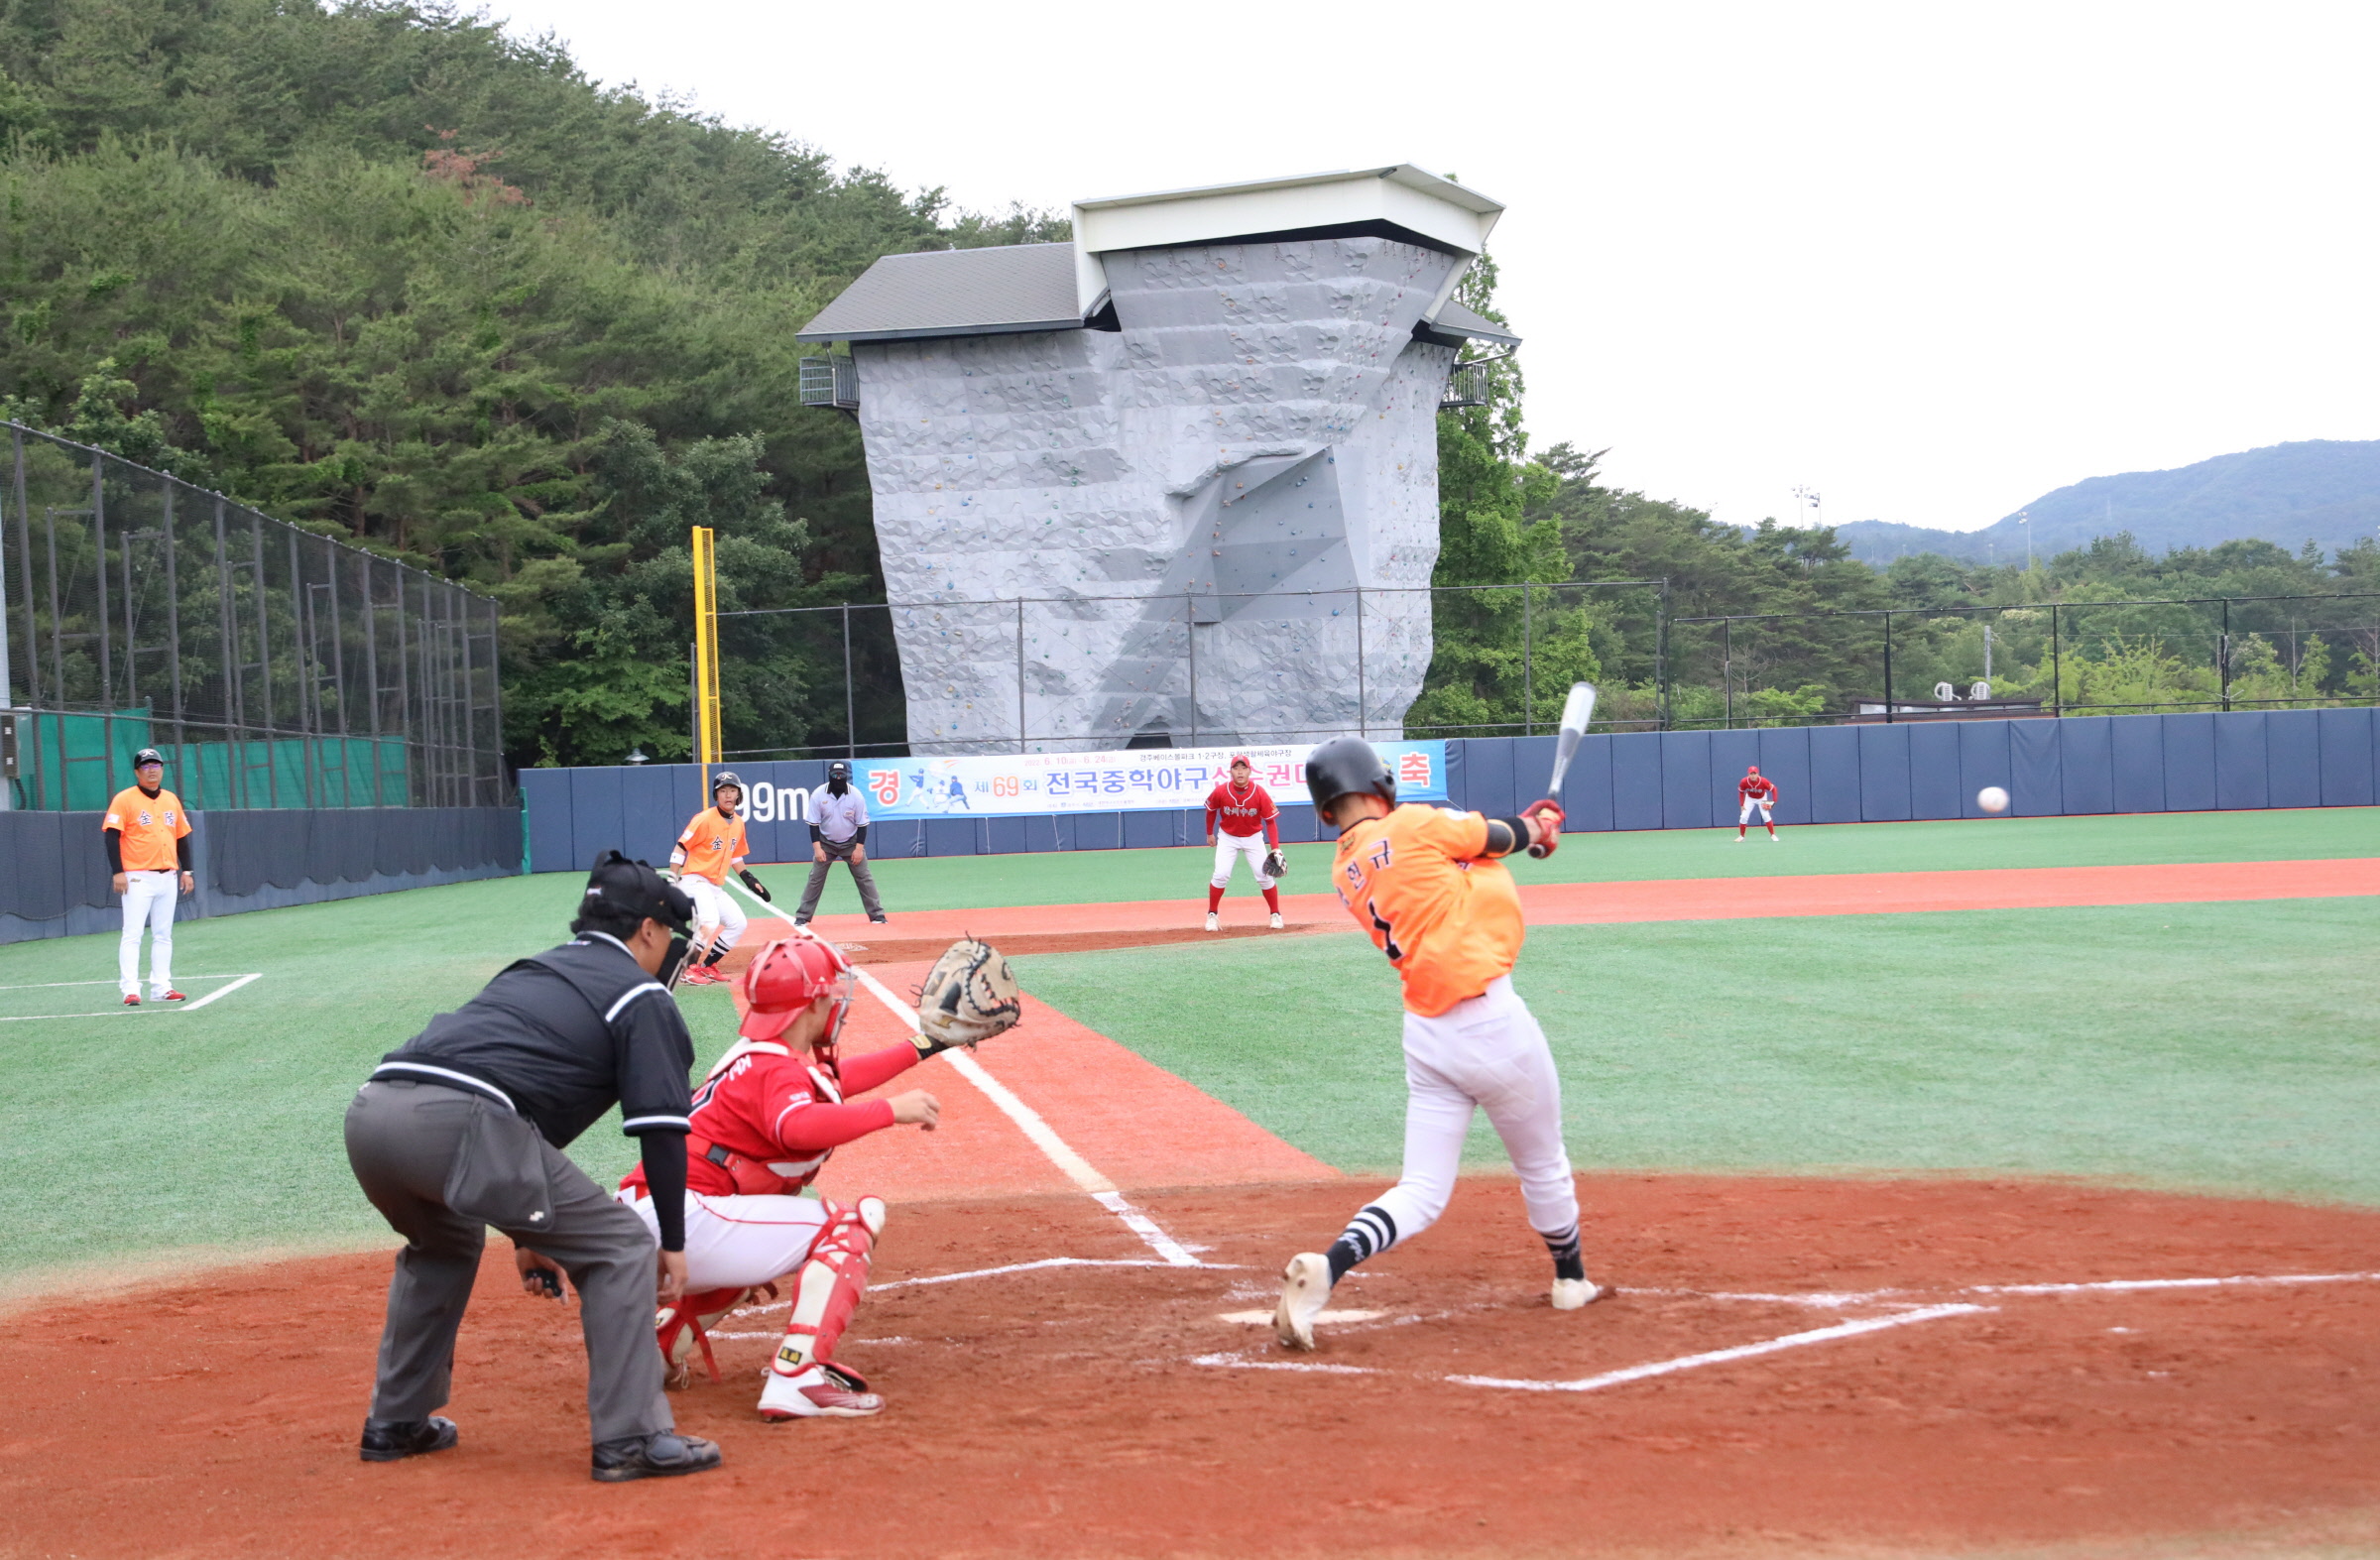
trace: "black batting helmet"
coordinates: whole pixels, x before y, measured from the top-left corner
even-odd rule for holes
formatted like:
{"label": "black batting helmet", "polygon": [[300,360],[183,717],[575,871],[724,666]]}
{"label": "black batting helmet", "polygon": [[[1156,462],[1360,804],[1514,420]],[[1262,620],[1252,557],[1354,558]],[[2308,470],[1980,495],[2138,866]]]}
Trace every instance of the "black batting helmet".
{"label": "black batting helmet", "polygon": [[732,786],[743,792],[746,788],[740,778],[734,772],[722,769],[712,778],[710,790],[714,801],[721,789]]}
{"label": "black batting helmet", "polygon": [[1394,776],[1371,743],[1356,737],[1342,737],[1317,746],[1306,760],[1305,771],[1310,793],[1316,809],[1322,809],[1341,796],[1354,793],[1374,793],[1393,806],[1397,795]]}

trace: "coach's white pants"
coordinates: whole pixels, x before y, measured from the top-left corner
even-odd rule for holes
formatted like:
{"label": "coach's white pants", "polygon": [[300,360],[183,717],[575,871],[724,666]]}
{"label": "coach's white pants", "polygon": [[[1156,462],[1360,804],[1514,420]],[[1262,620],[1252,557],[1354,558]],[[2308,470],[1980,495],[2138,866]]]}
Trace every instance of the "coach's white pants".
{"label": "coach's white pants", "polygon": [[[679,886],[693,901],[697,943],[723,953],[733,948],[747,925],[747,917],[728,891],[704,878],[688,875],[680,879]],[[716,939],[706,938],[701,934],[706,927],[718,927]]]}
{"label": "coach's white pants", "polygon": [[1261,832],[1249,836],[1238,836],[1218,830],[1212,883],[1213,888],[1229,888],[1237,861],[1245,856],[1260,890],[1272,887],[1276,880],[1265,875],[1262,869],[1264,860],[1270,849]]}
{"label": "coach's white pants", "polygon": [[152,930],[150,990],[153,999],[162,999],[172,988],[173,930],[178,888],[177,871],[140,871],[126,873],[127,887],[122,900],[123,924],[119,950],[119,980],[121,996],[138,996],[141,939],[144,925]]}
{"label": "coach's white pants", "polygon": [[[775,1195],[709,1196],[688,1190],[685,1194],[685,1227],[688,1290],[759,1286],[784,1276],[803,1264],[828,1215],[825,1204],[816,1198]],[[625,1187],[617,1196],[654,1232],[657,1246],[658,1227],[650,1196]]]}
{"label": "coach's white pants", "polygon": [[1530,1226],[1542,1235],[1561,1235],[1576,1226],[1579,1214],[1570,1160],[1563,1140],[1560,1080],[1543,1031],[1507,977],[1494,981],[1486,992],[1433,1019],[1407,1013],[1403,1020],[1408,1101],[1403,1172],[1397,1185],[1372,1201],[1391,1215],[1399,1243],[1423,1231],[1442,1215],[1451,1197],[1475,1109],[1485,1109],[1518,1175]]}

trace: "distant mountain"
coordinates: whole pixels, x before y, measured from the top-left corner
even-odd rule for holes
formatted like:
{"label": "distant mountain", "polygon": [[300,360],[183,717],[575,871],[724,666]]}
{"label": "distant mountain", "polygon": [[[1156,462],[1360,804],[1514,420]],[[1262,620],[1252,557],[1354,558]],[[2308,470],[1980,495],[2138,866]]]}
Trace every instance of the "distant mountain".
{"label": "distant mountain", "polygon": [[[2041,558],[2088,543],[2093,538],[2128,531],[2152,554],[2238,539],[2262,539],[2296,550],[2311,539],[2329,553],[2380,529],[2380,441],[2310,440],[2219,456],[2182,468],[2090,478],[2045,495],[2028,505],[2034,553]],[[1960,533],[1871,520],[1839,525],[1836,532],[1859,559],[1880,565],[1904,554],[1930,551],[1972,561],[2024,559],[2025,529],[2012,514],[1981,530]]]}

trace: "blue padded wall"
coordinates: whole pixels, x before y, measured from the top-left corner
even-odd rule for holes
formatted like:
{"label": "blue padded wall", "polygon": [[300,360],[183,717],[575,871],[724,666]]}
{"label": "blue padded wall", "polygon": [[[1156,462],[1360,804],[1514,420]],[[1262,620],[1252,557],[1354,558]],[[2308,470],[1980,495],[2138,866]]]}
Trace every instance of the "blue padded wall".
{"label": "blue padded wall", "polygon": [[2371,805],[2375,803],[2375,748],[2380,746],[2380,713],[2370,709],[2318,710],[2320,738],[2320,789],[2322,805]]}
{"label": "blue padded wall", "polygon": [[2269,711],[2265,719],[2268,807],[2309,807],[2320,805],[2320,755],[2319,711],[2311,710]]}
{"label": "blue padded wall", "polygon": [[2112,717],[2070,718],[2060,722],[2060,750],[2064,812],[2068,814],[2100,814],[2114,811],[2113,791]]}
{"label": "blue padded wall", "polygon": [[1926,722],[1907,725],[1910,775],[1911,817],[1922,819],[1953,819],[1963,816],[1959,722]]}
{"label": "blue padded wall", "polygon": [[[1511,740],[1513,803],[1508,813],[1513,813],[1546,795],[1557,742],[1554,736],[1529,736]],[[1484,806],[1468,809],[1484,811],[1490,817],[1503,815]]]}
{"label": "blue padded wall", "polygon": [[1987,816],[1977,804],[1977,795],[1987,786],[2012,789],[2011,738],[2012,721],[1960,722],[1961,817],[1975,818]]}
{"label": "blue padded wall", "polygon": [[1760,732],[1755,730],[1734,730],[1710,733],[1709,789],[1713,822],[1723,827],[1734,821],[1741,809],[1737,786],[1748,767],[1760,764]]}
{"label": "blue padded wall", "polygon": [[1806,823],[1814,820],[1811,783],[1810,733],[1808,728],[1763,729],[1759,734],[1759,763],[1763,774],[1776,781],[1780,795],[1773,811],[1777,823]]}
{"label": "blue padded wall", "polygon": [[[1514,801],[1515,771],[1511,740],[1480,740],[1458,739],[1464,752],[1462,776],[1467,808],[1494,816],[1508,816],[1517,810]],[[1543,784],[1542,776],[1531,783]],[[1450,751],[1457,746],[1457,742],[1449,742]]]}
{"label": "blue padded wall", "polygon": [[2131,715],[2106,718],[2110,734],[2111,772],[2111,810],[2122,813],[2158,812],[2168,808],[2164,750],[2166,722],[2173,717],[2154,715]]}
{"label": "blue padded wall", "polygon": [[2261,711],[2231,712],[2215,723],[2214,750],[2217,809],[2258,809],[2267,806],[2266,713]]}
{"label": "blue padded wall", "polygon": [[568,871],[573,862],[572,821],[569,772],[564,770],[523,770],[518,778],[528,830],[531,872]]}
{"label": "blue padded wall", "polygon": [[2060,771],[2060,720],[2034,719],[2009,723],[2011,784],[2011,813],[2018,816],[2056,815],[2062,808],[2063,785]]}
{"label": "blue padded wall", "polygon": [[569,772],[572,843],[569,869],[586,872],[603,849],[622,847],[626,840],[621,796],[623,769],[580,768]]}
{"label": "blue padded wall", "polygon": [[926,839],[926,855],[937,857],[980,854],[977,848],[978,827],[977,820],[934,818],[922,820]]}
{"label": "blue padded wall", "polygon": [[1623,733],[1610,738],[1614,830],[1656,829],[1663,827],[1661,733]]}
{"label": "blue padded wall", "polygon": [[2212,810],[2216,804],[2214,750],[2214,726],[2218,716],[2211,713],[2190,713],[2162,716],[2166,805],[2169,811]]}
{"label": "blue padded wall", "polygon": [[1611,752],[1613,737],[1591,734],[1583,739],[1566,776],[1562,799],[1566,813],[1565,831],[1607,831],[1613,827]]}
{"label": "blue padded wall", "polygon": [[1708,828],[1714,821],[1710,780],[1711,734],[1707,732],[1674,732],[1661,734],[1661,757],[1663,807],[1662,828]]}
{"label": "blue padded wall", "polygon": [[1859,739],[1860,791],[1859,814],[1862,821],[1907,821],[1911,816],[1911,769],[1908,724],[1895,724],[1852,727]]}
{"label": "blue padded wall", "polygon": [[1859,729],[1851,727],[1808,727],[1811,822],[1830,823],[1861,821],[1859,755]]}

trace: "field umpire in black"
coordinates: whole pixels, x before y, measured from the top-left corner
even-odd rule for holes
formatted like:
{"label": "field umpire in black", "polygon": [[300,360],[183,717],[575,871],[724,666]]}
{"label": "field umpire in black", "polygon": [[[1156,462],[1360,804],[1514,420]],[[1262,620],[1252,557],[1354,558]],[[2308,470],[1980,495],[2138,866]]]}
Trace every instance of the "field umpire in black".
{"label": "field umpire in black", "polygon": [[[692,1039],[668,988],[685,956],[692,902],[649,866],[608,851],[592,872],[569,943],[508,966],[474,999],[387,1056],[348,1108],[344,1133],[352,1169],[366,1194],[408,1244],[397,1256],[373,1400],[361,1442],[364,1461],[392,1461],[454,1446],[457,1427],[431,1412],[448,1401],[454,1344],[490,1225],[513,1238],[524,1290],[559,1295],[559,1272],[578,1289],[588,1361],[594,1479],[607,1482],[695,1473],[720,1465],[713,1443],[674,1434],[654,1328],[654,1303],[674,1304],[684,1287],[682,1211]],[[639,1138],[660,1235],[658,1254],[643,1223],[559,1151],[617,1103],[626,1133]]]}

